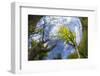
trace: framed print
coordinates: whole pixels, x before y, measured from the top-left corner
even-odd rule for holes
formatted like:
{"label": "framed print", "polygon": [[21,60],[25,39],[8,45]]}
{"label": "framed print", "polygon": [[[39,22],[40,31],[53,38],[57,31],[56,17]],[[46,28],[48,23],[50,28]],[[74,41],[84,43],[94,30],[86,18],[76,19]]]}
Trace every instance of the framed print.
{"label": "framed print", "polygon": [[84,68],[88,69],[94,66],[94,62],[95,58],[93,55],[94,55],[95,45],[96,25],[95,19],[96,10],[92,8],[85,8],[69,7],[69,6],[66,8],[48,7],[44,6],[34,6],[34,4],[18,3],[12,3],[12,17],[12,40],[11,63],[12,63],[11,70],[14,73],[33,72],[41,72],[52,71],[63,70],[79,68]]}

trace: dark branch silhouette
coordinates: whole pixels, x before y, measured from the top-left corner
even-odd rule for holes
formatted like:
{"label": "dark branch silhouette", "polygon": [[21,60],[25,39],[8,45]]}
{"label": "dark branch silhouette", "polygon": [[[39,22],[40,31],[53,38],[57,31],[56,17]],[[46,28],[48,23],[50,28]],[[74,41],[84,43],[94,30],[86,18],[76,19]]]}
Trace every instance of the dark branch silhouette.
{"label": "dark branch silhouette", "polygon": [[[48,48],[47,49],[48,45],[45,47],[43,45],[44,43],[43,42],[39,42],[37,45],[32,48],[28,55],[28,60],[32,60],[36,57],[38,57],[36,56],[42,53],[46,53],[50,51],[54,48],[56,47],[56,43],[50,47]],[[48,40],[47,39],[47,41],[48,41]],[[46,44],[46,41],[45,42]]]}

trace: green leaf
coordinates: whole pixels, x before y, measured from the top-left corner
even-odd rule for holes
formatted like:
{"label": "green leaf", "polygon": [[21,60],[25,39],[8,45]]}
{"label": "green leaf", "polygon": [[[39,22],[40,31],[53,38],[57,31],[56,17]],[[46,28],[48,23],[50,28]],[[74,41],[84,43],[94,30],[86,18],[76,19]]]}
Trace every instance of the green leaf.
{"label": "green leaf", "polygon": [[64,40],[66,43],[66,45],[69,41],[70,42],[73,44],[74,47],[76,44],[76,34],[74,32],[70,31],[71,30],[67,27],[63,25],[61,25],[58,30],[58,34],[60,39]]}
{"label": "green leaf", "polygon": [[32,47],[34,47],[37,43],[35,40],[32,40]]}

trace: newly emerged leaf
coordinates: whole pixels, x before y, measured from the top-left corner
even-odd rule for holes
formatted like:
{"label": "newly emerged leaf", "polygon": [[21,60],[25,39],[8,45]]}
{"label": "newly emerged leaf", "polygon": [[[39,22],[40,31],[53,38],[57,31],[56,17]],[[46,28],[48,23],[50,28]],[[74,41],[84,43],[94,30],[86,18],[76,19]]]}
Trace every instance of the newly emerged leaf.
{"label": "newly emerged leaf", "polygon": [[59,28],[58,33],[60,38],[64,40],[66,43],[66,45],[69,41],[70,42],[74,45],[72,46],[76,45],[76,40],[75,42],[76,34],[74,32],[70,31],[71,30],[67,27],[63,25],[62,24]]}
{"label": "newly emerged leaf", "polygon": [[80,56],[79,52],[77,48],[76,38],[76,34],[73,32],[67,27],[63,25],[61,25],[58,30],[59,37],[64,40],[66,44],[69,43],[74,47],[77,53],[78,57],[79,59],[80,57]]}

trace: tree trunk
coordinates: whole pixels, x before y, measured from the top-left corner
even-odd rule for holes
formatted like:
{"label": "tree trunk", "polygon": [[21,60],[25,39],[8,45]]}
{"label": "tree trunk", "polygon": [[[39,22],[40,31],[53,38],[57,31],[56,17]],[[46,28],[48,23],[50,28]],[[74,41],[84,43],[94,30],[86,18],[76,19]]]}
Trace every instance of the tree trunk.
{"label": "tree trunk", "polygon": [[79,59],[80,57],[79,51],[76,45],[75,49],[77,53],[78,57]]}

